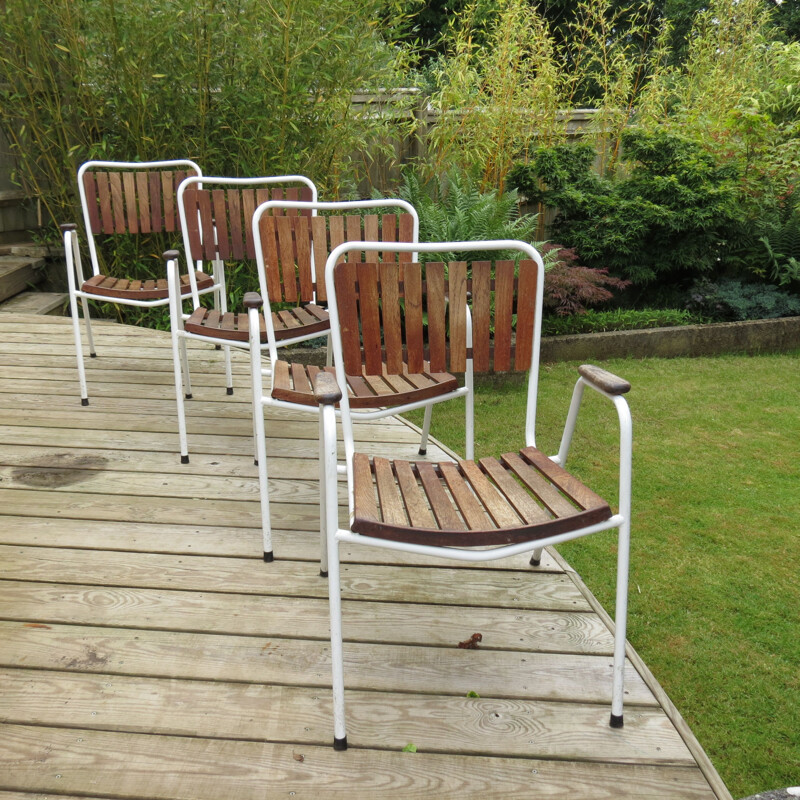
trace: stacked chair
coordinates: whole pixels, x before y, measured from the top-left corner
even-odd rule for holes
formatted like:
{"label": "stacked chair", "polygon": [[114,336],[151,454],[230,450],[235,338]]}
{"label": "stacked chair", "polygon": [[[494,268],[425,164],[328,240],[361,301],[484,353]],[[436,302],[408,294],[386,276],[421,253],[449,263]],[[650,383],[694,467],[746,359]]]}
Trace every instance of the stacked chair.
{"label": "stacked chair", "polygon": [[[163,254],[166,261],[180,445],[181,463],[188,463],[189,459],[184,400],[192,397],[190,370],[185,343],[189,339],[213,344],[225,350],[227,394],[234,394],[230,355],[230,346],[247,349],[250,345],[247,314],[227,311],[225,269],[244,267],[255,273],[256,251],[260,244],[253,237],[252,218],[257,206],[271,199],[290,202],[302,199],[310,205],[299,213],[291,209],[279,224],[280,228],[310,230],[317,193],[315,185],[305,176],[268,176],[255,178],[235,178],[205,177],[187,178],[180,186],[177,201],[187,262],[210,263],[220,286],[221,301],[211,310],[201,304],[199,292],[191,289],[193,310],[188,316],[182,313],[183,289],[179,273],[180,253],[173,249]],[[269,271],[269,285],[264,269],[259,267],[259,285],[264,292],[270,287],[274,302],[293,306],[282,311],[280,341],[282,346],[326,335],[329,327],[327,312],[317,304],[313,272],[303,272],[299,282],[294,274],[296,265],[275,263]],[[259,346],[266,346],[266,327],[261,324],[263,335]],[[277,272],[277,281],[272,280],[273,272]]]}
{"label": "stacked chair", "polygon": [[[321,271],[330,250],[345,241],[373,236],[409,242],[418,240],[418,218],[415,209],[405,201],[392,199],[331,202],[292,199],[288,190],[285,197],[265,200],[253,211],[253,205],[237,198],[242,186],[235,179],[204,178],[202,189],[193,187],[193,181],[187,180],[181,188],[181,213],[185,215],[185,246],[188,259],[212,260],[222,275],[222,265],[244,264],[255,270],[266,313],[252,315],[210,311],[200,306],[184,321],[179,308],[178,251],[165,252],[171,297],[173,301],[171,321],[181,457],[181,463],[189,463],[184,394],[191,395],[191,386],[184,387],[182,376],[189,372],[181,342],[188,338],[249,349],[258,363],[258,387],[262,387],[263,379],[272,376],[273,383],[281,383],[285,376],[278,358],[278,348],[329,334],[324,288],[317,283],[316,263]],[[256,436],[256,460],[260,467],[264,514],[268,515],[268,498],[266,494],[266,460],[262,436]],[[268,522],[265,526],[264,560],[273,560]],[[307,382],[307,408],[317,413],[310,386]],[[254,415],[255,433],[263,428],[263,412]],[[261,351],[268,351],[269,367],[262,367]],[[217,184],[230,186],[225,193],[207,188]],[[228,371],[228,393],[232,393],[231,375]],[[245,214],[244,226],[239,222],[241,213]],[[256,202],[265,198],[256,194]],[[385,211],[396,208],[400,213]]]}
{"label": "stacked chair", "polygon": [[[468,402],[468,428],[471,432],[471,375],[462,386],[457,377],[444,369],[444,361],[439,350],[415,363],[405,364],[397,351],[386,349],[387,355],[401,360],[390,366],[384,363],[383,346],[375,332],[368,345],[368,365],[348,371],[346,381],[353,416],[360,420],[371,420],[422,407],[427,410],[419,450],[424,455],[433,404],[465,396]],[[333,375],[333,366],[322,368],[279,360],[274,336],[270,328],[270,313],[266,314],[267,340],[272,376],[269,386],[263,381],[267,372],[262,365],[258,334],[263,296],[250,292],[244,299],[249,314],[250,348],[257,463],[259,467],[264,559],[273,561],[270,518],[264,409],[269,407],[320,413],[311,384],[322,371]],[[314,245],[320,247],[316,263],[322,266],[322,257],[331,251],[342,252],[341,247],[349,242],[344,269],[354,273],[363,261],[381,261],[384,266],[400,272],[414,260],[418,231],[416,212],[405,200],[384,200],[316,204],[317,210],[336,211],[370,210],[378,206],[384,211],[394,206],[405,210],[405,214],[386,213],[327,217],[330,237],[325,240],[322,233],[314,236]],[[257,209],[253,222],[254,238],[260,235],[262,242],[270,242],[274,237],[271,210],[280,205],[301,209],[314,204],[267,203]],[[369,310],[368,319],[374,333],[381,300],[377,293],[377,281],[368,296],[366,287],[361,289],[361,307]],[[428,285],[444,305],[446,301],[443,271],[438,271],[438,281],[431,270]],[[418,310],[421,285],[405,289],[404,301],[408,310],[414,305]],[[259,268],[268,270],[270,243],[259,256]],[[318,281],[318,292],[327,300],[327,289]],[[324,556],[319,570],[323,576],[327,574]],[[343,470],[350,466],[347,458]],[[464,312],[465,305],[456,305]]]}
{"label": "stacked chair", "polygon": [[[160,233],[181,235],[177,199],[180,184],[189,176],[201,180],[201,169],[191,160],[168,160],[149,162],[90,161],[81,166],[78,173],[78,184],[91,269],[91,276],[84,275],[77,225],[72,222],[61,226],[65,250],[70,305],[75,343],[82,405],[89,404],[78,310],[78,298],[81,302],[90,356],[96,356],[91,327],[88,300],[148,308],[168,305],[170,301],[166,279],[142,280],[108,274],[112,271],[102,266],[98,253],[98,242],[105,237],[129,236],[134,237]],[[177,281],[179,301],[212,292],[217,305],[223,300],[220,284],[212,277],[196,270],[187,262],[185,271]]]}
{"label": "stacked chair", "polygon": [[[474,563],[532,551],[531,564],[538,564],[543,547],[611,529],[618,529],[616,616],[610,725],[617,728],[623,725],[623,690],[630,522],[631,420],[624,394],[631,388],[627,382],[597,367],[581,366],[557,456],[548,457],[536,447],[535,434],[543,276],[542,258],[529,244],[511,241],[416,244],[415,249],[423,253],[495,251],[504,257],[492,263],[463,261],[444,264],[353,263],[347,256],[364,252],[369,246],[365,242],[346,243],[334,249],[327,261],[326,280],[335,368],[312,375],[314,395],[321,408],[321,528],[326,547],[331,625],[335,749],[346,749],[339,556],[339,543],[390,549]],[[431,369],[454,372],[528,371],[524,446],[519,451],[492,458],[441,463],[373,457],[367,452],[355,452],[352,422],[357,413],[352,376],[374,376],[389,381],[422,373],[428,358]],[[616,406],[620,427],[619,512],[564,469],[582,398],[586,386],[598,392]],[[341,416],[347,466],[349,520],[343,527],[338,520],[336,413]],[[511,250],[520,258],[515,262],[502,252]]]}

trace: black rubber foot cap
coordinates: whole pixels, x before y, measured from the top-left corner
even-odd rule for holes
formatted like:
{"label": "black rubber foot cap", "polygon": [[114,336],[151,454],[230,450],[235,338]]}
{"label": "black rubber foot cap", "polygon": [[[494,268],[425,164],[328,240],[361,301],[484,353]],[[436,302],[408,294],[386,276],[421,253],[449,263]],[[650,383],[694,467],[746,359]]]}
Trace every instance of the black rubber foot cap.
{"label": "black rubber foot cap", "polygon": [[220,350],[222,349],[221,345],[215,345],[215,350]]}
{"label": "black rubber foot cap", "polygon": [[181,463],[184,464],[188,464],[189,462],[189,456],[188,454],[186,455],[181,455]]}
{"label": "black rubber foot cap", "polygon": [[268,551],[270,552],[264,552],[263,557],[264,562],[270,563],[274,561],[274,556],[272,551]]}
{"label": "black rubber foot cap", "polygon": [[95,353],[90,353],[90,358],[96,358],[97,356],[97,354]]}
{"label": "black rubber foot cap", "polygon": [[259,462],[258,463],[258,459],[254,459],[254,465],[258,466]]}
{"label": "black rubber foot cap", "polygon": [[340,739],[335,737],[334,740],[334,750],[339,751],[343,751],[347,750],[347,738],[346,736]]}
{"label": "black rubber foot cap", "polygon": [[427,449],[425,448],[420,448],[418,452],[418,454],[423,456],[426,455],[427,451]]}
{"label": "black rubber foot cap", "polygon": [[87,398],[81,398],[81,405],[84,406],[88,406],[89,404],[89,399]]}
{"label": "black rubber foot cap", "polygon": [[185,399],[192,399],[193,395],[190,393],[185,395]]}
{"label": "black rubber foot cap", "polygon": [[530,560],[530,565],[536,567],[540,566],[541,562],[541,559],[536,559],[532,556]]}
{"label": "black rubber foot cap", "polygon": [[320,574],[319,572],[320,577],[325,578],[329,577],[328,576],[328,571],[326,571],[320,570]]}
{"label": "black rubber foot cap", "polygon": [[233,395],[234,391],[232,387],[227,387],[226,391],[227,393],[227,395]]}
{"label": "black rubber foot cap", "polygon": [[615,728],[623,728],[624,724],[622,715],[616,715],[612,713],[610,717],[610,727]]}

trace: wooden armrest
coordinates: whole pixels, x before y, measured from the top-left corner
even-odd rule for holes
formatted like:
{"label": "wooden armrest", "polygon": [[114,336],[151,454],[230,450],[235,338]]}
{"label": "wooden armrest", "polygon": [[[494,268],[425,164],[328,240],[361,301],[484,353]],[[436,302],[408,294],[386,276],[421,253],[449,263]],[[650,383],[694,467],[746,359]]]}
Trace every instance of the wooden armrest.
{"label": "wooden armrest", "polygon": [[254,308],[258,309],[263,306],[263,300],[258,292],[246,292],[243,299],[243,306],[248,309]]}
{"label": "wooden armrest", "polygon": [[78,227],[76,223],[64,223],[59,226],[62,232],[65,233],[69,231],[75,231]]}
{"label": "wooden armrest", "polygon": [[631,388],[631,384],[627,381],[619,377],[608,371],[593,365],[581,365],[578,369],[579,374],[588,382],[595,387],[611,395],[620,395],[629,392]]}
{"label": "wooden armrest", "polygon": [[166,261],[176,260],[179,258],[180,254],[178,250],[173,249],[166,251],[162,254],[162,258]]}
{"label": "wooden armrest", "polygon": [[316,401],[321,405],[333,405],[341,401],[342,395],[337,382],[335,376],[330,373],[323,371],[319,371],[314,377],[312,381],[314,394]]}

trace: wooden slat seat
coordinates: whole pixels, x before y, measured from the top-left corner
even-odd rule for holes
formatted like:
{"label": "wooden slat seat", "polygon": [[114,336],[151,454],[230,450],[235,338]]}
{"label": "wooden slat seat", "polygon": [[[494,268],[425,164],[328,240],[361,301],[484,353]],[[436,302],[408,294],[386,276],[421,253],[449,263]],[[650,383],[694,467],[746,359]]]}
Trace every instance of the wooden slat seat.
{"label": "wooden slat seat", "polygon": [[353,532],[390,540],[445,547],[493,546],[532,541],[608,520],[612,514],[609,504],[533,446],[495,458],[434,464],[427,462],[392,461],[359,453],[354,454],[353,469],[355,508]]}
{"label": "wooden slat seat", "polygon": [[[347,375],[349,405],[353,409],[373,409],[403,404],[436,397],[453,391],[459,387],[456,377],[448,373],[431,373],[427,361],[421,373],[410,373],[405,368],[402,375],[388,374],[384,368],[382,375],[368,374],[364,368],[359,375]],[[312,387],[314,376],[320,371],[320,367],[278,361],[274,364],[272,395],[273,399],[309,406],[317,406]],[[333,366],[324,369],[335,375]]]}
{"label": "wooden slat seat", "polygon": [[[234,341],[248,342],[249,337],[249,326],[247,313],[222,313],[201,307],[195,310],[184,324],[185,331],[202,336]],[[329,329],[328,311],[310,303],[302,307],[272,312],[272,318],[276,341],[317,332],[324,336]],[[260,343],[267,343],[267,332],[263,316],[261,316]]]}
{"label": "wooden slat seat", "polygon": [[[166,279],[147,280],[134,280],[107,276],[99,273],[83,283],[80,288],[81,291],[101,297],[107,297],[134,300],[151,300],[166,299],[168,295],[168,285]],[[213,278],[202,272],[195,272],[198,290],[203,290],[213,286]],[[188,295],[191,290],[189,276],[183,273],[180,277],[182,295]]]}

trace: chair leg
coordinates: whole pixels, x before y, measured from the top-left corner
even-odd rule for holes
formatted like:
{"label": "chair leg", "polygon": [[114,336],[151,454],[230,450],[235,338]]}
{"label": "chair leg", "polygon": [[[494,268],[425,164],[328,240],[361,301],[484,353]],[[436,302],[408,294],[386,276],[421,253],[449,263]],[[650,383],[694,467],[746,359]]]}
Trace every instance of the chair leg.
{"label": "chair leg", "polygon": [[474,460],[474,385],[471,365],[465,376],[465,384],[468,389],[465,399],[465,459],[469,461]]}
{"label": "chair leg", "polygon": [[70,307],[72,319],[72,324],[76,350],[77,365],[81,396],[81,404],[85,406],[89,405],[88,393],[83,355],[79,316],[78,311],[77,297],[70,291]]}
{"label": "chair leg", "polygon": [[614,660],[613,665],[612,704],[610,726],[614,728],[623,728],[624,669],[625,665],[626,631],[628,594],[630,535],[630,524],[627,519],[619,528],[618,547],[617,580],[615,610]]}
{"label": "chair leg", "polygon": [[179,336],[180,356],[180,360],[183,382],[183,391],[185,399],[192,399],[193,394],[188,356],[188,351],[185,337]]}
{"label": "chair leg", "polygon": [[[182,355],[179,332],[173,324],[172,329],[172,340],[174,375],[176,395],[180,450],[180,459],[182,464],[189,463],[187,430],[184,401],[184,388],[182,380],[183,354],[185,354],[185,347]],[[191,392],[186,396],[191,397]]]}
{"label": "chair leg", "polygon": [[334,412],[332,405],[321,408],[320,446],[321,477],[324,476],[325,492],[325,515],[321,519],[321,530],[326,540],[331,642],[332,690],[333,694],[334,733],[334,749],[342,751],[347,749],[347,742],[345,716],[344,678],[341,606],[339,543],[335,536],[338,526],[337,461]]}
{"label": "chair leg", "polygon": [[[320,444],[319,465],[320,493],[320,543],[321,547],[320,558],[320,577],[328,578],[328,560],[326,526],[327,512],[327,486],[324,454],[324,425],[323,416],[320,412],[319,419],[319,440]],[[336,501],[338,505],[338,495]]]}
{"label": "chair leg", "polygon": [[544,548],[539,548],[534,550],[530,560],[530,565],[536,567],[540,566],[542,553]]}
{"label": "chair leg", "polygon": [[262,524],[263,550],[263,560],[268,563],[274,560],[273,548],[271,538],[271,526],[269,498],[267,463],[263,409],[259,400],[255,400],[253,409],[255,424],[256,450],[256,459],[258,466],[258,470]]}
{"label": "chair leg", "polygon": [[233,387],[232,368],[231,361],[231,348],[228,346],[223,346],[225,363],[226,381],[226,391],[227,395],[233,395],[234,392]]}
{"label": "chair leg", "polygon": [[426,455],[427,449],[427,443],[429,435],[432,416],[432,404],[425,407],[425,411],[422,432],[419,450],[419,455]]}
{"label": "chair leg", "polygon": [[96,351],[93,339],[88,301],[84,296],[81,300],[85,326],[86,327],[87,339],[90,355],[92,358],[96,357]]}

